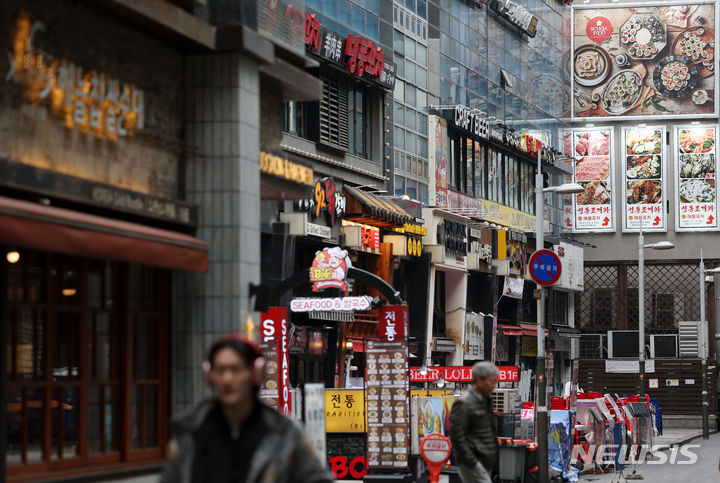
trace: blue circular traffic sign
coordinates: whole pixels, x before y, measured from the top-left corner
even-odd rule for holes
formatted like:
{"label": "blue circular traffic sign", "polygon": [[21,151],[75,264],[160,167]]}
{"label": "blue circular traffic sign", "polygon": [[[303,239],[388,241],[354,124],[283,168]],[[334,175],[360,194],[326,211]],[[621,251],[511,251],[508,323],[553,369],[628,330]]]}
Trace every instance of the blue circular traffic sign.
{"label": "blue circular traffic sign", "polygon": [[529,272],[532,279],[539,285],[548,286],[555,284],[559,280],[562,270],[561,262],[559,258],[552,250],[542,249],[535,252],[530,259],[529,264]]}

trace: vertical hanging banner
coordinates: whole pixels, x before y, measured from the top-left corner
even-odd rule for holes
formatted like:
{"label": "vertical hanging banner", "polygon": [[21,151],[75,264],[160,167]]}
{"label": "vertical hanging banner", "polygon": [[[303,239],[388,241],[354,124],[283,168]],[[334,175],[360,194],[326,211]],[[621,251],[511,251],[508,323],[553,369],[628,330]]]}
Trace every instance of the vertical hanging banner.
{"label": "vertical hanging banner", "polygon": [[564,138],[564,149],[579,161],[574,164],[573,180],[584,187],[584,191],[573,198],[573,217],[572,221],[566,216],[566,225],[574,232],[610,232],[615,231],[614,188],[614,172],[612,158],[612,130],[605,128],[595,128],[596,129],[575,130],[571,132],[570,139]]}
{"label": "vertical hanging banner", "polygon": [[409,309],[407,305],[384,305],[379,308],[378,324],[379,338],[383,340],[392,341],[400,339],[405,339],[408,331],[408,327]]}
{"label": "vertical hanging banner", "polygon": [[623,128],[623,165],[625,190],[623,232],[636,232],[641,229],[648,232],[654,231],[663,232],[667,231],[666,194],[665,174],[666,168],[665,142],[666,136],[664,126],[638,128]]}
{"label": "vertical hanging banner", "polygon": [[[288,331],[288,311],[287,307],[270,307],[268,311],[261,314],[261,345],[276,343],[276,351],[273,358],[268,357],[268,367],[277,371],[277,407],[280,412],[286,415],[290,415],[291,409],[289,374]],[[275,381],[269,380],[271,385]],[[275,389],[271,387],[267,389]]]}
{"label": "vertical hanging banner", "polygon": [[716,128],[712,126],[692,126],[690,127],[677,127],[675,131],[675,146],[676,152],[675,175],[676,184],[675,205],[676,212],[675,225],[676,231],[714,231],[718,229],[717,212],[716,139]]}

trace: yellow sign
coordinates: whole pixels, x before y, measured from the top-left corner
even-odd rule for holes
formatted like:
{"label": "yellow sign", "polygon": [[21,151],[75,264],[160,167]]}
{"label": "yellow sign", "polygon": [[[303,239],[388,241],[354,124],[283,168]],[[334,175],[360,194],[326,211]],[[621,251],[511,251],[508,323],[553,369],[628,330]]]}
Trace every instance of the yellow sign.
{"label": "yellow sign", "polygon": [[57,58],[46,50],[45,46],[38,45],[38,37],[47,28],[42,21],[33,21],[27,12],[21,11],[16,22],[12,42],[13,49],[10,53],[10,70],[6,79],[23,87],[23,100],[28,109],[41,113],[49,112],[59,118],[67,128],[75,128],[84,133],[89,133],[98,138],[114,140],[120,137],[130,136],[133,132],[144,129],[144,92],[131,83],[126,83],[94,69],[86,69],[68,60]]}
{"label": "yellow sign", "polygon": [[407,252],[409,256],[422,257],[422,243],[420,239],[416,239],[409,237],[407,239]]}
{"label": "yellow sign", "polygon": [[344,389],[326,389],[325,396],[326,432],[331,433],[365,433],[365,403],[364,390]]}
{"label": "yellow sign", "polygon": [[259,156],[261,172],[267,174],[287,180],[310,186],[314,185],[314,176],[313,169],[280,156],[263,151],[261,151]]}
{"label": "yellow sign", "polygon": [[400,233],[412,234],[422,236],[427,236],[427,227],[423,225],[418,225],[405,223],[402,228],[394,228],[393,231]]}

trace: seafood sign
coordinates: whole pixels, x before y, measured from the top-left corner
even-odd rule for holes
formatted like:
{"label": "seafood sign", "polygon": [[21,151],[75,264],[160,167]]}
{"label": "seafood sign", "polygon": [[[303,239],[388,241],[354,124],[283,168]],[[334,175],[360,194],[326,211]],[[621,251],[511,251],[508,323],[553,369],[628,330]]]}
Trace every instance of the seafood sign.
{"label": "seafood sign", "polygon": [[578,159],[574,167],[574,181],[583,186],[584,191],[573,198],[573,218],[567,217],[564,224],[575,232],[596,232],[611,231],[615,230],[613,203],[613,168],[611,142],[612,130],[604,129],[590,129],[586,130],[576,130],[564,133],[564,149]]}
{"label": "seafood sign", "polygon": [[664,177],[666,160],[664,150],[665,130],[663,126],[639,129],[624,129],[624,177],[625,191],[624,230],[664,231],[666,230],[665,189],[665,181]]}
{"label": "seafood sign", "polygon": [[717,186],[716,163],[716,127],[676,127],[676,150],[675,182],[678,187],[675,197],[676,216],[675,227],[677,231],[713,231],[718,229],[717,214]]}

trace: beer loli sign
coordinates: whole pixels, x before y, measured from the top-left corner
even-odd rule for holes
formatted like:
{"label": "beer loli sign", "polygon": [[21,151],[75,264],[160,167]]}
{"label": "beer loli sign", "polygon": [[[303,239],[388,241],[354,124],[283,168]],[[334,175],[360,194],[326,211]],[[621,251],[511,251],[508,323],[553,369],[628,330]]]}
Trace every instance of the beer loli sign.
{"label": "beer loli sign", "polygon": [[[419,371],[419,367],[410,367],[410,382],[431,382],[436,381],[441,375],[446,382],[472,382],[472,366],[439,366],[437,367],[429,367],[426,375],[422,375]],[[515,382],[519,381],[519,370],[517,366],[496,366],[499,372],[498,382]]]}
{"label": "beer loli sign", "polygon": [[589,20],[586,27],[586,33],[589,39],[597,43],[601,43],[607,41],[611,36],[613,29],[612,25],[607,18],[600,16],[596,16]]}

